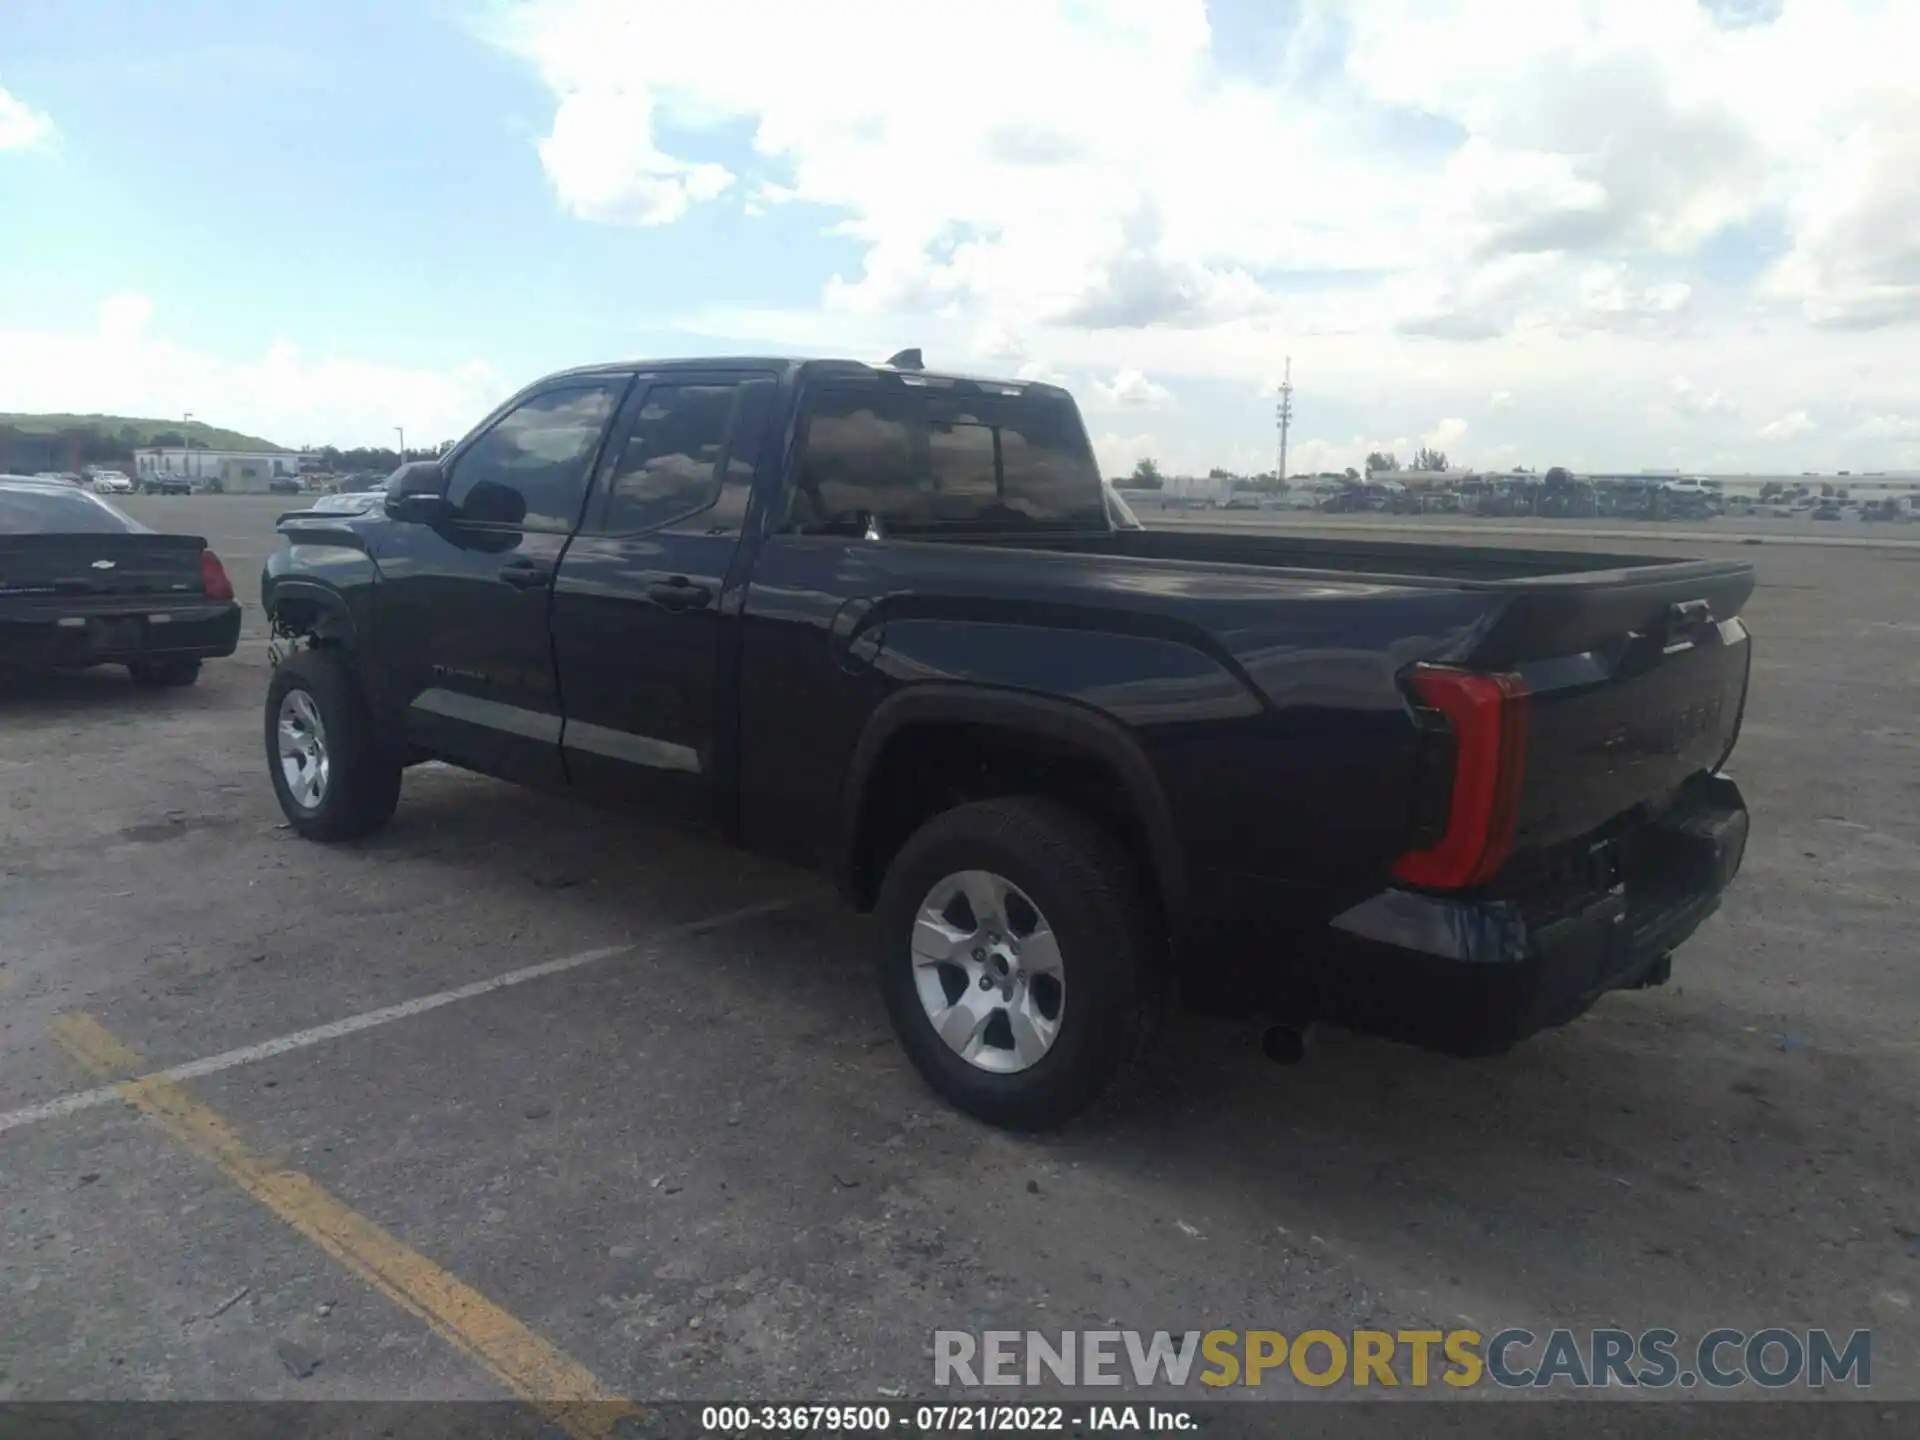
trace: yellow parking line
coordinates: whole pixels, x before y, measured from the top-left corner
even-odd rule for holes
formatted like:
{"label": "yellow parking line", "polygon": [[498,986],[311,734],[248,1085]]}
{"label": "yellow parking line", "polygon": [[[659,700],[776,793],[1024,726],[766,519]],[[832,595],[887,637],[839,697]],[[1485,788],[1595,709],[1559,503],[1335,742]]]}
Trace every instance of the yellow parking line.
{"label": "yellow parking line", "polygon": [[587,1370],[494,1303],[334,1197],[309,1176],[282,1167],[250,1150],[237,1132],[219,1115],[194,1101],[175,1082],[142,1073],[148,1068],[144,1058],[118,1040],[90,1015],[70,1012],[49,1022],[56,1039],[86,1067],[105,1078],[125,1077],[116,1087],[123,1098],[193,1154],[210,1163],[271,1212],[393,1302],[421,1319],[446,1341],[481,1364],[510,1391],[541,1410],[578,1440],[605,1440],[620,1419],[636,1410]]}

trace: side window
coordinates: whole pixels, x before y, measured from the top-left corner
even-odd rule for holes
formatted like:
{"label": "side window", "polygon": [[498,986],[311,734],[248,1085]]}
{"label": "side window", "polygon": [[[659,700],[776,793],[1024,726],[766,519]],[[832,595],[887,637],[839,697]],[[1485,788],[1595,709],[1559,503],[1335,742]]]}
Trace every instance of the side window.
{"label": "side window", "polygon": [[721,481],[719,465],[726,440],[737,387],[733,385],[659,385],[650,387],[611,477],[603,530],[609,534],[624,534],[649,529],[701,510],[714,503]]}
{"label": "side window", "polygon": [[446,497],[461,519],[471,522],[523,526],[529,529],[571,531],[577,521],[593,452],[627,385],[621,380],[539,393],[502,417],[455,462]]}
{"label": "side window", "polygon": [[918,492],[912,409],[904,395],[859,391],[829,391],[819,396],[810,416],[788,526],[800,531],[861,529],[870,514],[884,522],[908,510]]}
{"label": "side window", "polygon": [[1064,403],[1028,402],[1019,407],[999,433],[1005,502],[1023,514],[1036,517],[1074,517],[1078,523],[1099,519],[1105,507],[1097,465],[1071,409]]}
{"label": "side window", "polygon": [[1038,394],[1012,400],[925,396],[907,391],[848,389],[825,391],[811,408],[796,486],[789,505],[788,527],[799,532],[860,533],[872,519],[883,533],[905,535],[917,530],[1002,530],[1029,527],[1106,529],[1105,503],[1095,462],[1069,404]]}

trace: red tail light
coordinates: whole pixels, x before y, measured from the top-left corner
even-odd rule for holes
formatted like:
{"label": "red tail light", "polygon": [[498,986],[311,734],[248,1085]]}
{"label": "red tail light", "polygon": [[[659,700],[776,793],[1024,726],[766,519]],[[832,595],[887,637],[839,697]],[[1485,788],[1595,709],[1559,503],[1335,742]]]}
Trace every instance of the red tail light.
{"label": "red tail light", "polygon": [[210,549],[203,549],[201,556],[201,570],[205,595],[207,599],[220,601],[233,600],[235,592],[229,577],[217,555]]}
{"label": "red tail light", "polygon": [[1512,847],[1524,770],[1527,726],[1526,690],[1518,675],[1472,673],[1438,666],[1418,665],[1408,675],[1409,684],[1424,703],[1444,716],[1453,731],[1455,754],[1451,794],[1443,837],[1429,848],[1404,854],[1393,867],[1393,876],[1409,884],[1438,889],[1465,889],[1487,882],[1504,866]]}

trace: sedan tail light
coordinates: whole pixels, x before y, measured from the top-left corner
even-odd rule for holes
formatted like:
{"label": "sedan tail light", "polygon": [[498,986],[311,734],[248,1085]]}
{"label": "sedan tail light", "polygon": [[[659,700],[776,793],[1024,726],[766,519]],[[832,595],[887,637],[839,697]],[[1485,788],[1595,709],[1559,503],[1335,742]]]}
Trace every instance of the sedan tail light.
{"label": "sedan tail light", "polygon": [[230,579],[217,555],[210,549],[203,549],[201,556],[201,571],[205,596],[211,600],[226,601],[234,599],[235,593]]}

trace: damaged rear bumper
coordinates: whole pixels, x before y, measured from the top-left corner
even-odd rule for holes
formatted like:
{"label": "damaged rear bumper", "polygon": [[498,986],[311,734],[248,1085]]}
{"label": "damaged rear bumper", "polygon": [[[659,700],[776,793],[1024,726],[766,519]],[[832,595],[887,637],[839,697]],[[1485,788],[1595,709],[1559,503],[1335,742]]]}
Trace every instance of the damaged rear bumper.
{"label": "damaged rear bumper", "polygon": [[1662,983],[1669,973],[1672,953],[1716,910],[1743,857],[1749,828],[1748,810],[1735,783],[1726,777],[1701,775],[1688,783],[1661,816],[1591,847],[1593,879],[1584,884],[1543,883],[1535,891],[1496,898],[1465,898],[1398,889],[1385,890],[1334,918],[1314,965],[1322,1015],[1354,1028],[1465,1056],[1500,1053],[1533,1033],[1574,1020],[1607,991]]}

